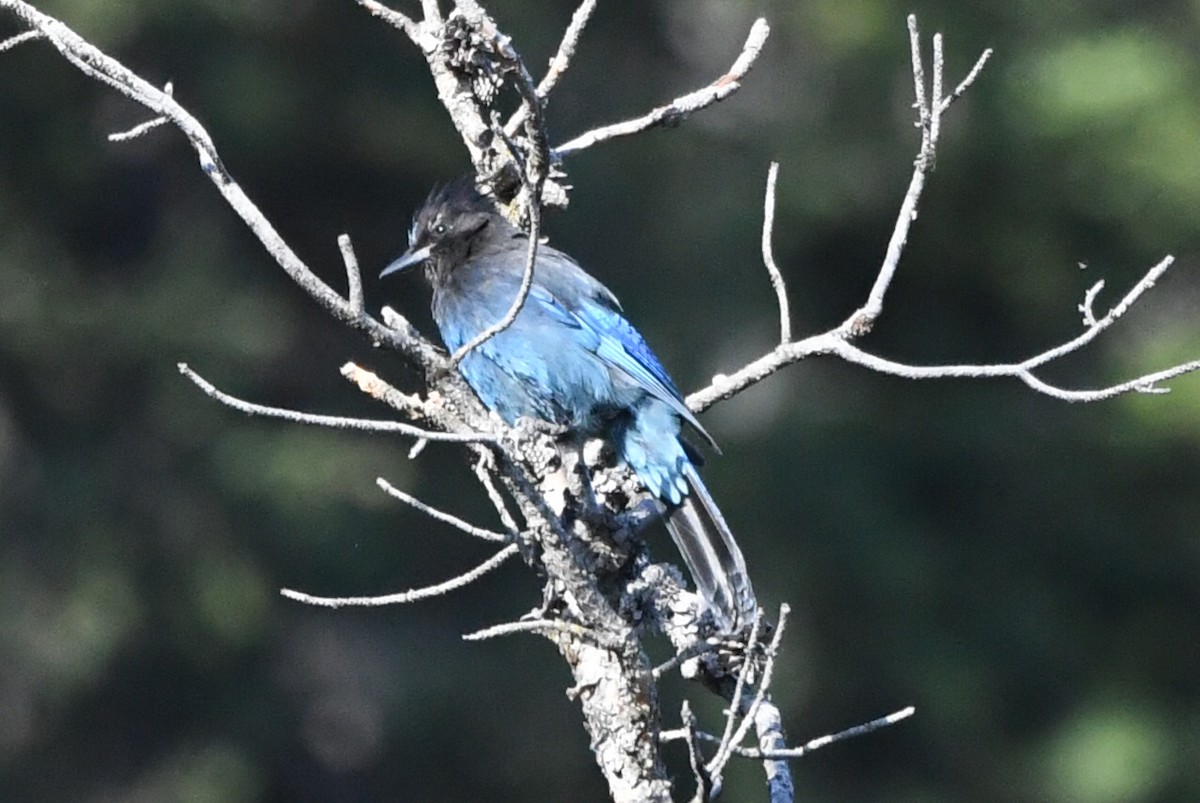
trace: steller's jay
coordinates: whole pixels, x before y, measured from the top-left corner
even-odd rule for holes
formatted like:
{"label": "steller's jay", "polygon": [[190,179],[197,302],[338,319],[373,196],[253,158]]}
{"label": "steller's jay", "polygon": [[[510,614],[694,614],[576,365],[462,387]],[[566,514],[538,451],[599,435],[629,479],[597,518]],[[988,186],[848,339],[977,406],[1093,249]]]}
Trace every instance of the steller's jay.
{"label": "steller's jay", "polygon": [[[614,295],[565,254],[549,246],[539,246],[529,297],[511,325],[465,355],[458,369],[484,404],[512,426],[523,416],[563,427],[572,435],[605,437],[648,489],[667,509],[666,524],[718,626],[727,633],[754,617],[756,602],[740,548],[696,471],[690,447],[681,439],[681,420],[712,442],[639,332],[625,319]],[[453,351],[502,319],[517,296],[527,260],[528,237],[500,214],[467,177],[434,190],[414,217],[407,252],[382,271],[381,277],[421,263],[433,290],[432,313],[444,343]]]}

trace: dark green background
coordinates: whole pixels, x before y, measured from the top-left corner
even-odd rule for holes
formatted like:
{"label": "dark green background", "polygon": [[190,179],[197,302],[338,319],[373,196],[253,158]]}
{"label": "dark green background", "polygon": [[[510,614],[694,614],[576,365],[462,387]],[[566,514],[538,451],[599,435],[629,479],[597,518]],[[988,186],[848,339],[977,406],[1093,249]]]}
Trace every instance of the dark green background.
{"label": "dark green background", "polygon": [[[242,397],[312,411],[383,415],[336,372],[350,358],[415,388],[399,361],[331,322],[281,274],[204,178],[182,136],[165,128],[135,143],[107,143],[106,134],[144,120],[144,113],[35,43],[0,55],[0,799],[18,801],[579,801],[605,798],[555,649],[532,636],[465,645],[460,633],[517,617],[539,601],[538,581],[516,563],[455,596],[401,609],[322,611],[281,599],[280,586],[327,594],[381,594],[441,580],[485,558],[487,549],[386,499],[373,484],[377,475],[484,525],[492,521],[458,449],[434,445],[412,463],[401,439],[319,431],[239,415],[207,399],[175,372],[179,360]],[[745,90],[678,129],[607,144],[571,159],[572,208],[547,220],[551,238],[611,286],[686,391],[770,348],[777,312],[757,251],[767,163],[782,162],[776,242],[801,335],[836,325],[865,297],[885,246],[916,150],[904,15],[916,10],[927,32],[946,32],[949,76],[956,82],[986,45],[997,55],[968,98],[951,112],[937,168],[883,317],[865,347],[913,363],[1011,361],[1076,335],[1083,291],[1104,277],[1103,311],[1166,252],[1180,256],[1174,271],[1120,325],[1046,375],[1071,386],[1098,386],[1199,356],[1200,3],[1176,2],[645,2],[605,2],[548,110],[554,141],[645,110],[723,73],[760,12],[775,30]],[[822,358],[796,365],[704,416],[725,451],[708,466],[708,482],[742,541],[763,602],[795,608],[774,690],[797,742],[913,704],[917,717],[896,728],[814,754],[793,765],[800,801],[1179,801],[1200,799],[1200,378],[1178,379],[1170,395],[1070,406],[1006,381],[906,382]],[[392,303],[428,330],[427,297],[417,281],[374,282],[375,271],[401,250],[409,215],[433,183],[468,167],[414,47],[348,0],[59,0],[44,6],[153,82],[174,81],[176,96],[207,125],[235,176],[316,272],[342,287],[336,234],[350,232],[366,267],[369,306]],[[572,9],[568,3],[497,0],[489,6],[533,66],[545,64]],[[728,800],[759,800],[760,769],[740,764],[728,782]],[[663,684],[670,720],[685,686]],[[700,713],[717,728],[717,706],[705,701]]]}

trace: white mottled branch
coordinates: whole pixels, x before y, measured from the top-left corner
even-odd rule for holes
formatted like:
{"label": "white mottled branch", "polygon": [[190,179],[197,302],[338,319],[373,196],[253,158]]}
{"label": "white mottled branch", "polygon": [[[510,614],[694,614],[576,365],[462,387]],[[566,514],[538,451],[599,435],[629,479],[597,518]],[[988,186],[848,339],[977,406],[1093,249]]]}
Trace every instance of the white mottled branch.
{"label": "white mottled branch", "polygon": [[757,59],[771,30],[765,19],[759,18],[753,25],[742,51],[728,72],[706,87],[678,98],[640,117],[594,129],[554,148],[554,153],[560,157],[577,152],[609,139],[635,134],[656,126],[677,124],[693,113],[725,99],[739,89],[742,81]]}
{"label": "white mottled branch", "polygon": [[197,374],[185,363],[178,363],[178,370],[195,384],[208,396],[232,408],[250,415],[284,419],[293,422],[339,429],[398,434],[443,442],[468,443],[495,443],[497,438],[487,433],[456,433],[427,430],[402,422],[385,420],[363,419],[308,413],[257,404],[234,397],[220,390]]}
{"label": "white mottled branch", "polygon": [[0,42],[0,52],[6,51],[26,42],[41,38],[43,34],[39,31],[35,30],[30,30],[13,36]]}
{"label": "white mottled branch", "polygon": [[[880,268],[865,304],[848,317],[840,328],[848,337],[857,337],[869,332],[883,309],[884,298],[897,270],[912,224],[917,219],[919,202],[928,173],[933,169],[941,129],[940,122],[942,112],[950,105],[940,95],[943,84],[943,65],[940,34],[935,37],[935,56],[932,83],[934,94],[932,100],[927,96],[924,67],[920,47],[920,38],[915,16],[909,15],[908,20],[915,100],[921,137],[921,143],[908,188],[904,197]],[[956,91],[960,96],[980,72],[991,51],[987,49]]]}
{"label": "white mottled branch", "polygon": [[445,594],[463,587],[477,580],[497,568],[510,558],[518,554],[518,545],[510,544],[482,563],[469,571],[442,583],[435,585],[384,596],[330,597],[316,596],[290,589],[281,589],[281,595],[290,599],[312,605],[335,608],[351,606],[372,607],[409,603]]}
{"label": "white mottled branch", "polygon": [[764,219],[761,240],[762,257],[777,298],[780,320],[780,344],[787,344],[792,338],[788,296],[785,282],[775,260],[772,243],[776,202],[776,189],[779,167],[778,162],[772,162],[769,169],[764,202]]}
{"label": "white mottled branch", "polygon": [[514,541],[516,534],[506,534],[489,530],[475,526],[451,514],[436,508],[397,488],[382,478],[376,478],[377,485],[386,493],[395,498],[437,520],[450,525],[473,537],[488,541],[502,543],[509,543]]}

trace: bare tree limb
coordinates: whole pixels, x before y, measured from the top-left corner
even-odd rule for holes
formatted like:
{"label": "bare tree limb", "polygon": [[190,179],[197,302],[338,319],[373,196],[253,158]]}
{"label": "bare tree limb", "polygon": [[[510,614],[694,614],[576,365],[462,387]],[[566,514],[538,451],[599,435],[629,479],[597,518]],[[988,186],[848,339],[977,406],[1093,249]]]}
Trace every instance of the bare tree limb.
{"label": "bare tree limb", "polygon": [[[424,33],[420,26],[411,18],[374,0],[356,0],[360,6],[366,9],[373,15],[387,22],[402,31],[416,44],[423,47]],[[425,17],[429,18],[429,9],[427,8]],[[432,6],[436,13],[436,1]]]}
{"label": "bare tree limb", "polygon": [[[813,355],[833,355],[880,372],[912,379],[961,377],[1018,379],[1036,391],[1069,402],[1091,402],[1131,392],[1150,393],[1168,392],[1159,383],[1200,369],[1200,360],[1187,362],[1102,388],[1085,390],[1067,389],[1041,379],[1034,370],[1085,346],[1116,321],[1161,278],[1174,261],[1169,255],[1158,263],[1102,318],[1097,319],[1093,307],[1103,282],[1090,288],[1078,310],[1083,314],[1084,331],[1072,339],[1018,362],[1006,364],[917,366],[877,357],[850,342],[867,333],[882,310],[885,295],[896,272],[927,176],[935,161],[942,113],[973,83],[993,52],[986,49],[951,95],[942,97],[943,45],[939,34],[934,40],[932,98],[927,93],[916,18],[908,17],[916,109],[923,140],[884,260],[865,303],[835,329],[792,342],[781,342],[776,348],[730,375],[716,375],[709,386],[689,395],[686,402],[695,413],[730,397],[786,366]],[[773,223],[764,211],[764,261]]]}
{"label": "bare tree limb", "polygon": [[602,649],[619,649],[623,646],[620,641],[613,639],[598,631],[589,629],[574,623],[557,619],[533,619],[494,625],[462,636],[463,641],[481,641],[503,636],[524,633],[533,633],[551,637],[559,636],[582,640]]}
{"label": "bare tree limb", "polygon": [[311,414],[280,408],[270,407],[245,401],[224,393],[190,369],[186,363],[178,363],[178,370],[195,384],[207,395],[232,408],[248,414],[282,419],[294,422],[341,429],[386,433],[393,433],[435,441],[461,443],[497,443],[495,436],[487,433],[458,433],[427,430],[402,422],[353,418],[316,414]]}
{"label": "bare tree limb", "polygon": [[42,38],[43,34],[39,31],[35,30],[30,30],[13,36],[7,39],[0,41],[0,52],[6,51],[26,42]]}
{"label": "bare tree limb", "polygon": [[344,233],[339,236],[337,240],[347,274],[347,297],[352,314],[360,316],[365,314],[365,303],[360,270],[356,255],[349,235]]}
{"label": "bare tree limb", "polygon": [[397,604],[405,604],[443,595],[472,583],[497,568],[510,558],[518,554],[518,546],[510,543],[486,561],[467,572],[442,583],[435,585],[383,596],[329,597],[316,596],[290,589],[281,589],[281,595],[290,599],[312,605],[335,608],[350,606],[367,607],[376,607]]}
{"label": "bare tree limb", "polygon": [[734,734],[737,723],[740,703],[748,679],[754,670],[754,662],[750,653],[758,643],[758,638],[763,617],[762,609],[757,609],[752,623],[750,633],[746,641],[747,652],[737,676],[736,682],[726,714],[725,728],[716,754],[706,767],[706,774],[713,779],[714,784],[719,785],[721,776],[726,763],[729,749],[734,742]]}
{"label": "bare tree limb", "polygon": [[[910,379],[960,378],[1003,378],[1018,379],[1036,391],[1067,402],[1095,402],[1131,392],[1155,394],[1169,392],[1159,383],[1200,370],[1200,360],[1192,361],[1101,388],[1083,390],[1064,388],[1041,379],[1034,372],[1048,363],[1082,348],[1111,326],[1148,290],[1157,282],[1174,261],[1169,255],[1155,265],[1104,317],[1089,324],[1081,334],[1061,344],[1017,362],[996,364],[909,365],[873,355],[853,344],[837,329],[780,346],[728,376],[717,376],[708,387],[688,396],[687,403],[692,410],[698,412],[721,400],[729,398],[789,364],[813,355],[832,355],[879,372]],[[1088,310],[1099,290],[1093,285],[1081,306]],[[1085,324],[1089,313],[1084,311]]]}
{"label": "bare tree limb", "polygon": [[[814,751],[833,744],[873,732],[898,723],[915,714],[915,707],[909,706],[886,716],[813,739],[799,747],[779,750],[765,750],[758,748],[736,746],[731,749],[734,755],[750,759],[764,759],[787,760],[801,758]],[[666,742],[684,740],[688,738],[684,728],[661,732],[660,740]],[[722,737],[697,730],[693,732],[692,737],[697,740],[717,744],[721,743]]]}
{"label": "bare tree limb", "polygon": [[23,0],[0,0],[0,8],[8,9],[31,27],[83,73],[107,85],[151,111],[157,117],[163,117],[182,132],[198,154],[202,171],[207,175],[230,206],[292,280],[337,319],[367,333],[377,342],[385,344],[422,364],[432,364],[440,360],[437,351],[427,341],[402,337],[367,315],[356,314],[351,305],[311,271],[284,240],[242,189],[224,165],[211,137],[199,121],[168,93],[159,89],[89,43],[60,21],[41,12]]}
{"label": "bare tree limb", "polygon": [[[750,703],[741,713],[742,719],[735,731],[730,735],[730,727],[737,711],[743,704],[742,691],[744,687],[740,682],[733,699],[731,712],[727,721],[726,730],[716,754],[710,761],[707,768],[710,775],[715,779],[721,778],[724,770],[732,755],[733,746],[740,745],[754,722],[759,708],[767,697],[773,677],[774,666],[791,607],[784,603],[780,609],[779,618],[772,639],[765,652],[765,661],[757,687]],[[746,667],[752,663],[747,656]],[[751,640],[750,645],[757,643]]]}
{"label": "bare tree limb", "polygon": [[529,192],[528,213],[530,224],[527,253],[521,284],[508,310],[500,320],[485,329],[459,348],[451,358],[451,364],[457,366],[469,353],[512,325],[520,313],[529,296],[534,278],[541,222],[541,203],[540,190]]}
{"label": "bare tree limb", "polygon": [[[948,106],[939,95],[935,95],[931,103],[926,94],[924,65],[921,58],[920,37],[915,16],[909,15],[908,21],[915,99],[919,125],[922,134],[920,150],[914,162],[914,168],[908,189],[902,202],[883,262],[865,304],[851,315],[839,329],[846,337],[858,337],[870,331],[882,310],[884,298],[898,267],[912,223],[916,219],[918,206],[927,175],[934,165],[940,132],[940,115]],[[965,92],[992,53],[986,49],[976,65],[959,86],[958,93]],[[938,93],[943,85],[941,57],[935,60],[933,84]],[[937,36],[939,55],[941,36]]]}
{"label": "bare tree limb", "polygon": [[501,522],[509,532],[517,533],[519,529],[492,477],[491,473],[488,469],[488,464],[494,462],[492,454],[484,449],[480,449],[478,458],[473,465],[473,470],[486,492],[496,511]]}
{"label": "bare tree limb", "polygon": [[578,136],[554,148],[553,153],[561,157],[583,150],[601,142],[618,137],[632,135],[656,126],[670,126],[677,125],[693,113],[725,99],[739,89],[742,81],[757,59],[771,30],[765,19],[759,18],[753,25],[742,51],[728,72],[706,87],[678,98],[640,117],[626,121],[601,127]]}
{"label": "bare tree limb", "polygon": [[581,36],[597,4],[597,0],[583,0],[574,13],[561,41],[555,56],[551,59],[547,72],[537,87],[537,94],[543,98],[547,97],[569,66],[574,55]]}
{"label": "bare tree limb", "polygon": [[377,485],[386,493],[437,520],[453,526],[471,536],[488,541],[502,543],[512,543],[516,537],[516,533],[505,534],[489,530],[472,525],[457,517],[433,507],[395,487],[381,477],[376,480]]}
{"label": "bare tree limb", "polygon": [[764,218],[761,241],[762,257],[777,298],[780,321],[780,344],[786,344],[792,340],[790,312],[786,286],[782,275],[776,263],[772,245],[776,199],[776,186],[779,168],[778,162],[772,162],[769,169],[764,202]]}
{"label": "bare tree limb", "polygon": [[[574,55],[580,38],[597,4],[597,0],[583,0],[574,13],[561,41],[555,56],[551,59],[547,72],[536,88],[537,95],[545,100],[563,74],[567,70]],[[503,130],[511,137],[526,119],[527,107],[523,106],[517,110]]]}

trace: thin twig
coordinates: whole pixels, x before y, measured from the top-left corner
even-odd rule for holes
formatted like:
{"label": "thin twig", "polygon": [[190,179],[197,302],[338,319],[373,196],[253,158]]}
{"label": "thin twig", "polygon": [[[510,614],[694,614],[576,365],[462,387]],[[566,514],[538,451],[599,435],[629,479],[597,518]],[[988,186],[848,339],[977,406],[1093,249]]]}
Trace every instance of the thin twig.
{"label": "thin twig", "polygon": [[[547,72],[537,86],[536,91],[538,96],[545,99],[568,68],[576,50],[580,38],[597,4],[597,0],[583,0],[574,13],[561,41],[555,56],[551,59]],[[512,136],[525,120],[528,109],[523,105],[514,114],[504,129],[507,136]]]}
{"label": "thin twig", "polygon": [[425,401],[416,395],[402,392],[382,379],[378,375],[351,362],[347,362],[339,369],[342,376],[352,382],[363,392],[395,409],[415,418],[424,419],[430,417],[431,411]]}
{"label": "thin twig", "polygon": [[580,639],[605,649],[620,649],[620,643],[610,637],[605,637],[595,631],[576,624],[557,619],[534,619],[500,624],[462,635],[464,641],[480,641],[503,636],[522,633],[534,633],[549,636],[557,635]]}
{"label": "thin twig", "polygon": [[[778,622],[771,641],[766,650],[766,659],[753,700],[743,714],[741,721],[731,736],[728,729],[733,717],[727,720],[726,731],[716,754],[708,764],[708,771],[715,778],[721,778],[724,769],[732,755],[732,747],[740,745],[753,724],[758,708],[768,693],[772,681],[774,665],[790,611],[790,607],[786,603],[781,605]],[[736,710],[742,703],[740,692],[741,680],[739,676],[739,687],[732,700],[731,707]],[[750,642],[747,649],[753,647],[754,642]],[[746,663],[750,663],[748,655]]]}
{"label": "thin twig", "polygon": [[717,651],[718,647],[706,641],[694,643],[685,649],[672,656],[671,658],[655,667],[652,671],[652,677],[656,680],[660,679],[668,672],[672,671],[684,662],[696,657]]}
{"label": "thin twig", "polygon": [[[736,746],[731,749],[734,754],[749,759],[767,759],[786,760],[800,758],[814,751],[832,744],[873,732],[900,722],[915,714],[915,707],[909,706],[886,716],[830,734],[813,739],[799,747],[779,750],[764,750],[752,747]],[[687,738],[683,728],[661,732],[660,740],[664,742],[679,741]],[[719,745],[722,740],[719,736],[698,730],[693,733],[695,739]]]}
{"label": "thin twig", "polygon": [[927,150],[930,143],[930,109],[926,95],[925,76],[919,32],[916,15],[910,14],[906,19],[910,42],[910,50],[911,68],[914,85],[914,107],[918,113],[918,125],[922,132],[922,144],[920,150],[922,156]]}
{"label": "thin twig", "polygon": [[681,705],[681,715],[683,738],[687,748],[689,761],[696,784],[696,790],[691,803],[704,803],[709,797],[712,790],[712,779],[706,771],[704,761],[695,737],[697,733],[695,717],[691,710],[689,702],[685,699]]}
{"label": "thin twig", "polygon": [[1101,279],[1094,284],[1085,294],[1084,301],[1080,304],[1078,308],[1082,315],[1085,327],[1093,327],[1098,325],[1094,310],[1094,303],[1096,298],[1103,288],[1105,284],[1105,280]]}
{"label": "thin twig", "polygon": [[[514,161],[523,162],[522,183],[526,192],[526,211],[529,223],[527,256],[521,283],[517,293],[505,315],[457,349],[450,360],[452,366],[457,366],[469,353],[512,325],[524,307],[533,284],[541,227],[541,194],[549,167],[549,149],[542,106],[543,102],[522,59],[508,39],[492,31],[497,53],[513,68],[515,76],[514,83],[523,100],[525,132],[530,146],[522,161],[513,153]],[[486,15],[473,1],[467,9],[485,20]]]}
{"label": "thin twig", "polygon": [[[111,133],[108,137],[109,141],[114,142],[128,141],[137,138],[158,127],[169,122],[168,117],[160,115],[122,132]],[[163,91],[168,96],[173,96],[173,82],[168,81],[164,86]]]}
{"label": "thin twig", "polygon": [[547,97],[558,81],[568,68],[571,60],[574,56],[580,38],[597,4],[597,0],[584,0],[574,12],[555,55],[551,60],[547,72],[537,87],[537,94],[543,98]]}
{"label": "thin twig", "polygon": [[421,44],[422,32],[420,25],[404,14],[373,0],[356,0],[358,4],[367,10],[373,15],[385,21],[404,32],[414,43]]}
{"label": "thin twig", "polygon": [[534,277],[540,230],[540,198],[531,193],[529,197],[529,210],[530,226],[528,250],[521,283],[514,299],[505,315],[498,321],[485,329],[458,349],[451,358],[451,364],[457,366],[473,349],[477,348],[512,325],[521,311],[531,290]]}
{"label": "thin twig", "polygon": [[497,443],[497,439],[488,433],[455,433],[426,430],[406,423],[394,421],[350,418],[337,416],[304,413],[292,410],[261,405],[239,399],[221,391],[190,369],[186,363],[178,363],[178,370],[195,384],[207,395],[232,408],[248,414],[282,419],[294,422],[342,429],[375,432],[392,433],[444,442],[469,443]]}
{"label": "thin twig", "polygon": [[518,545],[509,544],[490,558],[469,571],[440,584],[388,595],[372,597],[328,597],[316,596],[290,589],[280,589],[281,596],[308,604],[334,608],[350,606],[371,607],[410,603],[436,596],[441,596],[470,584],[497,568],[510,558],[518,553]]}
{"label": "thin twig", "polygon": [[42,38],[44,34],[37,30],[29,30],[11,37],[0,42],[0,52],[6,51],[26,42]]}
{"label": "thin twig", "polygon": [[223,163],[210,135],[197,119],[170,95],[139,76],[85,40],[59,20],[45,14],[24,0],[0,0],[0,8],[6,8],[39,32],[65,59],[86,75],[110,87],[159,116],[165,117],[182,132],[199,156],[200,167],[229,205],[293,281],[338,320],[367,333],[373,340],[397,350],[419,364],[437,366],[445,360],[427,340],[390,330],[369,316],[353,314],[348,302],[312,272],[296,254],[242,189]]}
{"label": "thin twig", "polygon": [[[869,332],[882,311],[884,298],[897,270],[911,227],[917,216],[919,203],[927,175],[935,163],[940,127],[940,116],[945,107],[935,94],[932,106],[926,93],[925,73],[920,50],[920,36],[915,15],[910,15],[907,20],[909,32],[915,102],[921,134],[921,143],[908,189],[902,202],[887,248],[884,259],[865,304],[849,316],[838,329],[848,338],[861,336]],[[934,84],[939,92],[943,82],[942,75],[941,46],[939,37],[935,49]],[[982,56],[972,73],[977,75],[986,59]],[[965,79],[961,86],[964,91],[969,84]]]}
{"label": "thin twig", "polygon": [[769,169],[764,202],[764,214],[761,243],[762,257],[777,298],[780,320],[780,343],[785,344],[791,341],[791,324],[788,297],[785,283],[774,256],[772,244],[776,202],[776,187],[779,169],[779,162],[772,162]]}
{"label": "thin twig", "polygon": [[361,274],[357,258],[349,234],[343,233],[337,239],[339,249],[343,259],[347,275],[348,294],[347,298],[352,312],[358,315],[364,314],[365,305]]}
{"label": "thin twig", "polygon": [[749,636],[746,641],[745,655],[735,685],[726,717],[725,726],[720,744],[716,753],[707,766],[706,771],[709,776],[719,781],[735,731],[743,692],[750,674],[753,670],[753,651],[757,645],[762,617],[762,609],[757,609],[755,614]]}
{"label": "thin twig", "polygon": [[443,22],[439,6],[438,0],[421,0],[422,9],[426,22],[439,25]]}
{"label": "thin twig", "polygon": [[678,98],[640,117],[594,129],[554,148],[554,153],[560,157],[580,151],[606,140],[637,133],[656,126],[669,126],[677,124],[693,113],[725,99],[739,89],[742,81],[757,59],[770,32],[769,26],[765,19],[759,18],[754,24],[739,56],[728,72],[706,87]]}
{"label": "thin twig", "polygon": [[943,107],[941,102],[944,77],[944,59],[943,38],[940,33],[935,33],[932,40],[933,60],[933,69],[931,91],[932,102],[928,106],[929,120],[929,137],[932,143],[938,142],[940,135],[940,126]]}
{"label": "thin twig", "polygon": [[505,534],[472,525],[457,517],[433,507],[411,495],[395,487],[381,477],[376,479],[377,485],[386,493],[437,520],[451,525],[471,536],[488,541],[502,543],[511,543],[516,539],[516,533]]}
{"label": "thin twig", "polygon": [[994,52],[992,48],[987,48],[983,52],[967,75],[958,85],[952,93],[941,101],[941,106],[943,111],[959,99],[976,79]]}
{"label": "thin twig", "polygon": [[486,465],[494,460],[491,453],[484,449],[479,448],[479,457],[473,465],[473,469],[494,507],[504,527],[511,532],[518,532],[519,529],[491,475]]}
{"label": "thin twig", "polygon": [[131,128],[121,132],[115,132],[108,135],[108,140],[112,142],[120,142],[132,140],[145,134],[152,130],[169,122],[168,118],[164,116],[159,116],[139,124]]}
{"label": "thin twig", "polygon": [[823,747],[842,741],[864,735],[895,724],[915,714],[915,708],[910,706],[883,717],[851,727],[839,732],[814,739],[800,747],[783,750],[765,751],[749,749],[743,754],[753,758],[776,759],[791,759],[798,758]]}

